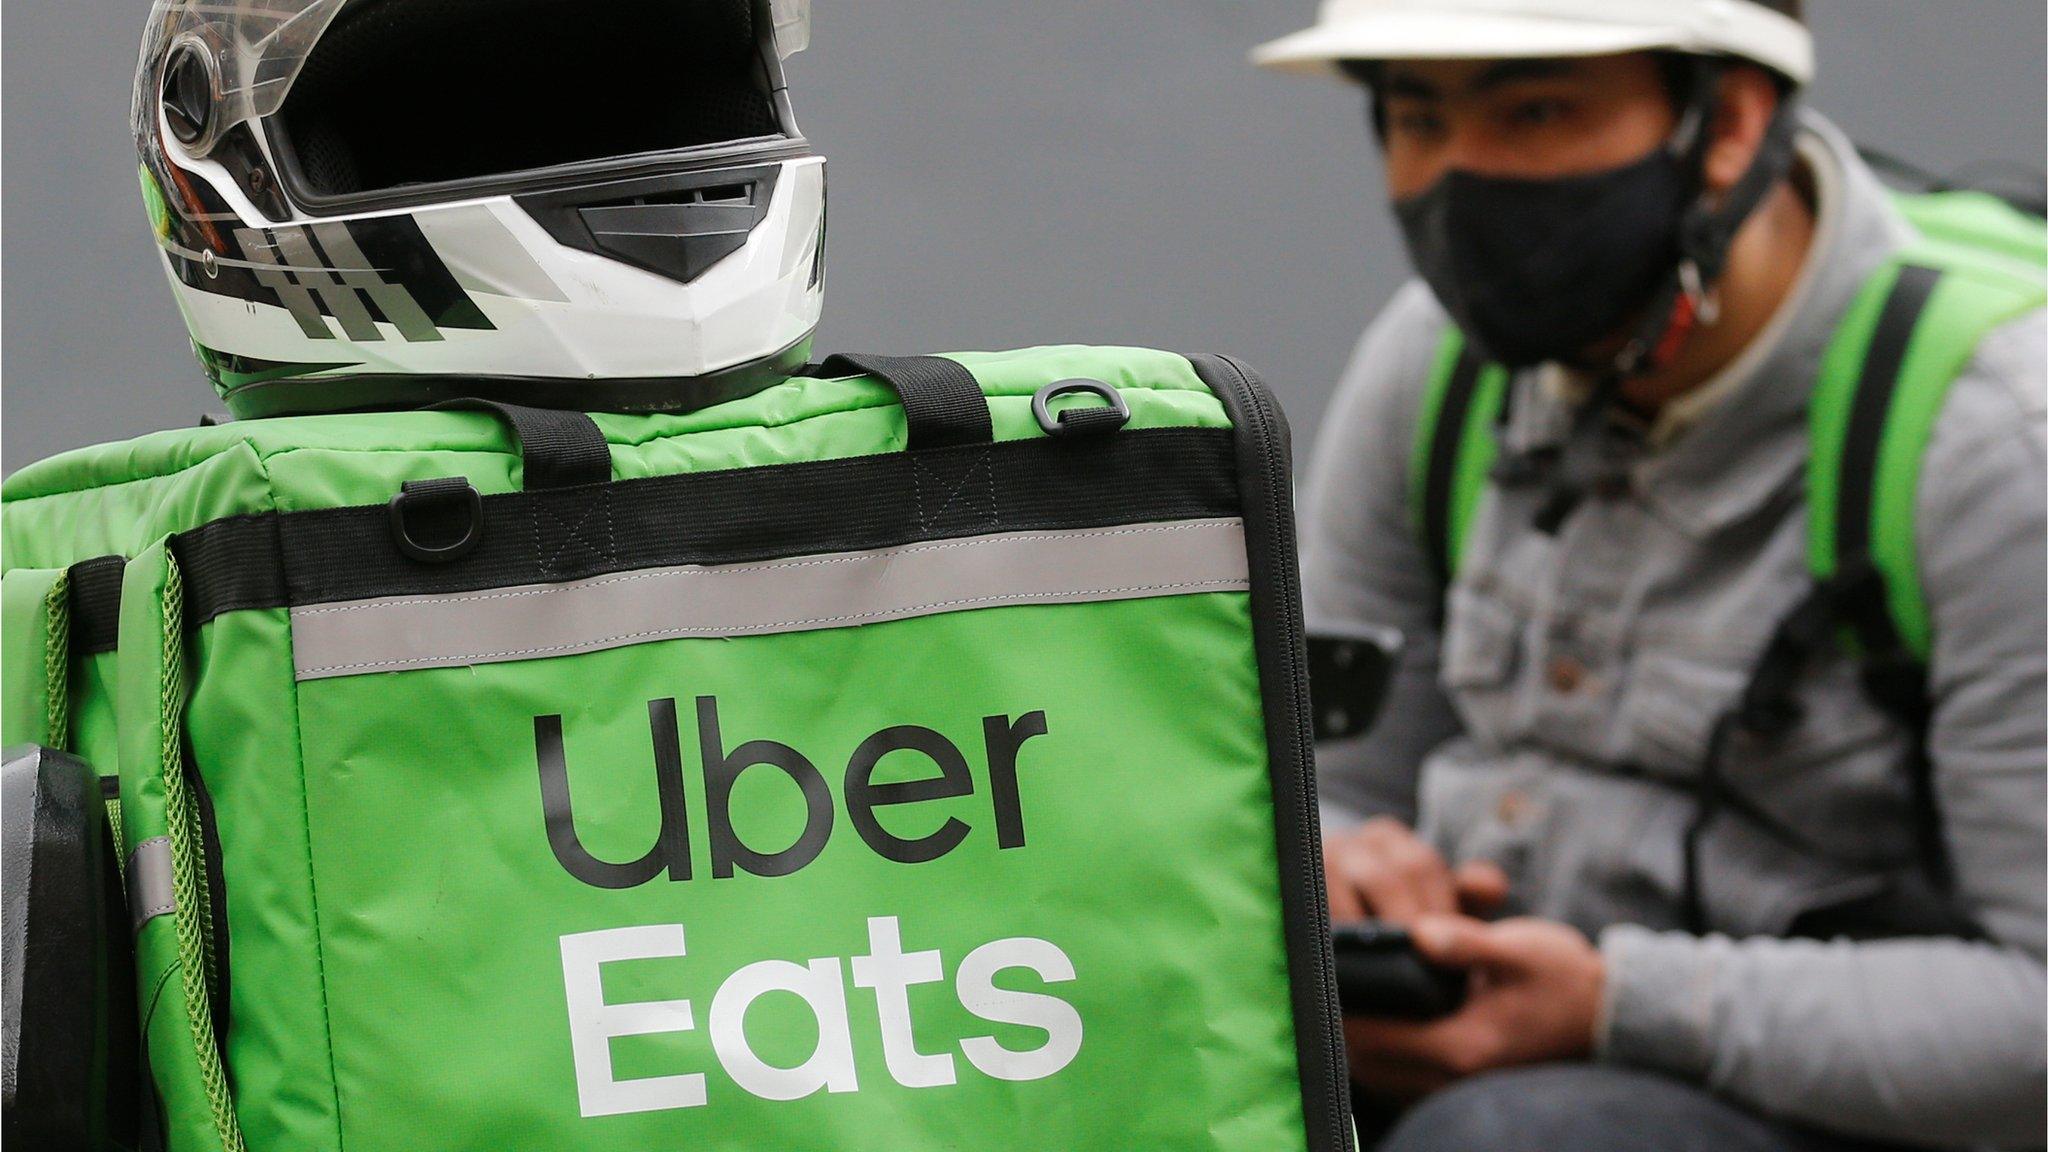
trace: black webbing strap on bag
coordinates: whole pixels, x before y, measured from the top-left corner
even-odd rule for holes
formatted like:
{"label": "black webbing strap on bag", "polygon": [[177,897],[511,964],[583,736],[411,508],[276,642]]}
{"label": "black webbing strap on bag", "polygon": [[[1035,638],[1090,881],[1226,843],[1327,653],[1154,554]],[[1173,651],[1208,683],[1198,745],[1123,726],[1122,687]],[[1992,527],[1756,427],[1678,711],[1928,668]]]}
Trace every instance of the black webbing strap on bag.
{"label": "black webbing strap on bag", "polygon": [[79,657],[114,651],[117,647],[121,580],[125,565],[124,558],[108,554],[71,565],[69,589],[71,621],[70,645],[73,655]]}
{"label": "black webbing strap on bag", "polygon": [[511,426],[519,443],[524,464],[524,490],[531,491],[606,483],[613,478],[609,445],[591,417],[580,411],[535,408],[475,398],[464,398],[433,405],[432,409],[485,411],[497,416]]}
{"label": "black webbing strap on bag", "polygon": [[[525,491],[542,491],[604,484],[612,480],[611,448],[593,419],[583,412],[522,406],[477,398],[462,398],[428,406],[430,410],[482,411],[498,418],[512,429],[520,449]],[[393,506],[394,526],[402,548],[417,559],[432,561],[459,558],[479,541],[474,532],[478,494],[462,476],[406,482]],[[80,656],[116,650],[123,558],[107,555],[72,566],[73,651]],[[440,547],[422,547],[420,539],[444,544]]]}
{"label": "black webbing strap on bag", "polygon": [[[557,529],[554,554],[565,557],[577,549],[593,545],[579,529],[591,508],[602,506],[613,471],[609,444],[589,414],[572,410],[536,408],[471,397],[451,400],[428,406],[434,410],[469,410],[490,413],[512,427],[522,457],[523,489],[529,493],[558,492],[561,498],[552,525]],[[390,530],[399,549],[408,559],[423,564],[447,564],[463,558],[482,543],[483,519],[481,494],[465,476],[406,481],[388,507]]]}
{"label": "black webbing strap on bag", "polygon": [[896,391],[905,409],[909,432],[908,448],[914,450],[989,443],[993,441],[993,425],[986,400],[972,372],[954,360],[933,356],[892,357],[857,354],[835,354],[814,370],[820,376],[860,374],[877,377]]}

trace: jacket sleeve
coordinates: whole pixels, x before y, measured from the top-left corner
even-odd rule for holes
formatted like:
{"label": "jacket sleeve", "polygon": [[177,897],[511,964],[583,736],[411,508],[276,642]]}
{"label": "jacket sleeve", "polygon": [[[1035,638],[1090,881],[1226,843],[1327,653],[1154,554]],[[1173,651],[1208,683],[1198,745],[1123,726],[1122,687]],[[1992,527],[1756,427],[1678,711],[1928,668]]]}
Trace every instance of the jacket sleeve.
{"label": "jacket sleeve", "polygon": [[1412,824],[1415,815],[1417,769],[1426,754],[1458,731],[1455,715],[1437,683],[1437,617],[1439,592],[1408,521],[1407,478],[1420,402],[1445,319],[1424,287],[1417,282],[1402,290],[1361,340],[1321,426],[1307,479],[1301,528],[1304,596],[1311,624],[1370,624],[1398,629],[1407,641],[1377,725],[1363,737],[1322,743],[1316,750],[1325,829],[1342,828],[1374,815],[1390,815]]}
{"label": "jacket sleeve", "polygon": [[2044,978],[2044,820],[2048,820],[2048,434],[2048,319],[2040,313],[1990,334],[1951,394],[1925,458],[1917,513],[1921,574],[1933,619],[1931,752],[1943,824],[1962,901],[1989,935],[1987,941],[1911,940],[1865,943],[1699,938],[1618,926],[1602,935],[1609,976],[1600,1047],[1606,1057],[1694,1078],[1771,1113],[1838,1131],[1948,1146],[2042,1147],[2048,1106],[2048,978]]}

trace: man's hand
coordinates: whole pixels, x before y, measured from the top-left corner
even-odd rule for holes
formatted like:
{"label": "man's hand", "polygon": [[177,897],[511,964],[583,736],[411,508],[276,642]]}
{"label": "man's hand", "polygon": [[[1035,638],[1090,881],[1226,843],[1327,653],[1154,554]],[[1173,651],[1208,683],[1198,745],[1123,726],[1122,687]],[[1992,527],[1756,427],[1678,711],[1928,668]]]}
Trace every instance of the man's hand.
{"label": "man's hand", "polygon": [[1520,919],[1488,924],[1459,916],[1424,916],[1408,929],[1419,952],[1436,964],[1469,970],[1473,981],[1466,1006],[1451,1016],[1425,1024],[1349,1017],[1344,1023],[1352,1077],[1376,1096],[1410,1100],[1428,1094],[1457,1079],[1496,1068],[1586,1057],[1592,1053],[1605,978],[1604,959],[1578,930],[1551,921]]}
{"label": "man's hand", "polygon": [[1423,915],[1486,912],[1500,905],[1507,897],[1508,879],[1498,866],[1486,861],[1471,861],[1452,869],[1437,852],[1401,822],[1383,816],[1326,840],[1323,850],[1332,919],[1341,922],[1372,918],[1406,924]]}

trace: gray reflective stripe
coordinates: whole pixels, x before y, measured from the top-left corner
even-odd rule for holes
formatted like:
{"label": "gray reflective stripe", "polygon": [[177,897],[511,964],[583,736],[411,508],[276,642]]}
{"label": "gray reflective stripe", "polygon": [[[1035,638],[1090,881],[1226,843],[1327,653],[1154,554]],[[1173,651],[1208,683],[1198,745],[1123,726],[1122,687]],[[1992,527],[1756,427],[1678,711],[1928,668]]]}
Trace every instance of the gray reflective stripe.
{"label": "gray reflective stripe", "polygon": [[124,878],[129,899],[133,930],[139,932],[148,922],[161,915],[175,911],[176,903],[174,892],[171,847],[169,837],[156,837],[138,844],[129,857]]}
{"label": "gray reflective stripe", "polygon": [[989,607],[1103,601],[1250,589],[1243,522],[1232,517],[1059,532],[1018,532],[919,543],[894,548],[737,564],[676,567],[615,574],[580,581],[441,595],[394,597],[292,609],[295,670],[300,681],[384,671],[483,664],[570,654],[685,637],[722,637],[828,629]]}

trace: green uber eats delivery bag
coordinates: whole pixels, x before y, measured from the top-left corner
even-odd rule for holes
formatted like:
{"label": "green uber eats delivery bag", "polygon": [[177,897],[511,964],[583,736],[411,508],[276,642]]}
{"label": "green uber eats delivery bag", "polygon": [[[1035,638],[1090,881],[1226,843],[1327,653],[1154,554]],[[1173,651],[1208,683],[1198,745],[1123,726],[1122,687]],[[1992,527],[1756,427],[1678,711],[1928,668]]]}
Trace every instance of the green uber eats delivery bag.
{"label": "green uber eats delivery bag", "polygon": [[508,408],[289,418],[157,434],[30,465],[4,485],[8,741],[65,747],[114,776],[150,1096],[172,1152],[427,1149],[1343,1149],[1351,1146],[1317,842],[1285,424],[1264,388],[1228,359],[1071,347],[897,360],[854,358],[694,414],[589,415]]}

